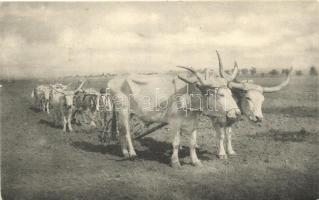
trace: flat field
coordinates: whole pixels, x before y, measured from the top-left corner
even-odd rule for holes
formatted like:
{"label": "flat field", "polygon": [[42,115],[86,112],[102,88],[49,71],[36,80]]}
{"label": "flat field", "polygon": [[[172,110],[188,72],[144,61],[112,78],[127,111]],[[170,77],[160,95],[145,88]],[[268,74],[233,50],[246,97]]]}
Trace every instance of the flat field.
{"label": "flat field", "polygon": [[[298,199],[302,200],[319,198],[319,85],[318,78],[305,77],[293,77],[289,86],[278,93],[266,94],[263,108],[264,116],[263,126],[259,127],[245,120],[238,123],[233,127],[233,146],[238,155],[224,160],[218,159],[216,155],[217,150],[215,133],[206,119],[202,118],[198,136],[198,154],[203,163],[203,167],[193,167],[190,163],[186,137],[182,137],[182,143],[183,147],[180,153],[183,167],[179,169],[174,169],[169,166],[171,147],[171,137],[165,127],[138,141],[134,141],[138,156],[136,160],[127,160],[121,157],[119,145],[103,146],[99,141],[96,132],[89,132],[78,126],[74,125],[75,132],[68,133],[69,143],[61,130],[51,126],[50,117],[44,113],[35,111],[32,107],[31,91],[34,86],[40,83],[47,83],[51,81],[28,80],[0,81],[3,86],[0,90],[1,98],[1,191],[3,199],[153,199],[244,199]],[[256,82],[265,85],[273,85],[279,83],[282,78],[266,78],[256,78]],[[105,85],[107,80],[100,79],[89,80],[86,86],[99,88]]]}

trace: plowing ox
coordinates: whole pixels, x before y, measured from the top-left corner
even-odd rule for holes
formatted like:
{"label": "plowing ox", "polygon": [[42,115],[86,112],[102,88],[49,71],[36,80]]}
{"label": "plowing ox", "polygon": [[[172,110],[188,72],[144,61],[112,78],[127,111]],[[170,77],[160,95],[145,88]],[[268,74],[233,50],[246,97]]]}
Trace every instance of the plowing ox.
{"label": "plowing ox", "polygon": [[136,155],[131,139],[129,124],[130,115],[134,114],[144,121],[153,122],[164,122],[170,124],[170,131],[173,138],[172,147],[173,145],[173,152],[171,158],[171,164],[174,168],[180,166],[178,155],[180,140],[180,133],[182,132],[191,135],[189,144],[191,161],[193,165],[201,165],[200,161],[197,156],[195,148],[196,144],[196,133],[199,113],[203,113],[212,118],[217,118],[221,121],[227,122],[236,120],[240,112],[235,101],[232,97],[231,91],[227,87],[227,82],[224,78],[216,77],[204,80],[196,71],[188,67],[182,67],[192,73],[195,80],[189,80],[183,77],[161,76],[138,75],[111,79],[108,84],[113,100],[118,117],[120,132],[120,141],[122,153],[126,157],[135,157]]}
{"label": "plowing ox", "polygon": [[58,83],[57,84],[49,85],[39,85],[37,86],[32,90],[31,97],[34,98],[34,103],[36,108],[38,108],[44,112],[50,113],[50,96],[52,88],[54,88],[58,90],[64,90],[70,85],[65,85]]}
{"label": "plowing ox", "polygon": [[[276,92],[280,90],[284,87],[288,85],[291,76],[292,68],[291,68],[287,77],[285,81],[280,84],[276,86],[270,87],[266,87],[256,84],[251,81],[245,80],[240,82],[237,80],[238,72],[238,67],[235,61],[235,68],[234,72],[231,76],[224,72],[223,65],[219,53],[217,52],[219,63],[219,70],[221,77],[225,78],[228,82],[228,86],[231,90],[234,97],[240,109],[240,111],[252,121],[256,123],[260,123],[263,119],[262,109],[262,105],[264,100],[264,93]],[[225,135],[226,135],[227,145],[227,150],[228,154],[232,155],[236,154],[232,147],[231,142],[231,123],[226,123],[225,126],[221,126],[215,123],[219,137],[219,158],[227,158],[227,156],[223,146],[224,142]]]}
{"label": "plowing ox", "polygon": [[42,110],[44,112],[50,113],[49,110],[49,100],[50,90],[50,86],[46,85],[38,85],[32,90],[31,97],[34,98],[34,104],[35,108]]}
{"label": "plowing ox", "polygon": [[59,90],[51,86],[51,96],[50,94],[51,99],[50,100],[52,104],[54,111],[53,116],[53,120],[55,125],[57,126],[61,125],[59,124],[62,120],[63,127],[63,131],[66,132],[68,126],[69,131],[73,131],[71,124],[71,119],[73,112],[73,108],[74,96],[76,92],[80,91],[80,90],[84,83],[84,81],[82,81],[82,82],[77,89],[73,91],[69,90],[68,91],[64,90]]}

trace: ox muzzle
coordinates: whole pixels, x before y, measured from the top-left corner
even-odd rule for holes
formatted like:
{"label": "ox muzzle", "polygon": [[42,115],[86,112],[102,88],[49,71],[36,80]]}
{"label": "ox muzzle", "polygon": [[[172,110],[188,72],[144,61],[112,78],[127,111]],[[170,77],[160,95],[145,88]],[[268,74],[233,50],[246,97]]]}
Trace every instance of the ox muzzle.
{"label": "ox muzzle", "polygon": [[241,111],[237,108],[232,108],[234,109],[230,109],[229,112],[228,110],[226,115],[227,121],[227,122],[231,124],[237,121],[238,121],[238,120],[241,115]]}

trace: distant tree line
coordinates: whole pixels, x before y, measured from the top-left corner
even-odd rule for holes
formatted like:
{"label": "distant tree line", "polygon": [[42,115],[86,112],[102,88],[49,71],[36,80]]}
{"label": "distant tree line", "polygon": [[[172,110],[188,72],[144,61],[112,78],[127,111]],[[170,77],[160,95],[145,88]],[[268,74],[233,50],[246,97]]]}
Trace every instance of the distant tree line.
{"label": "distant tree line", "polygon": [[[240,74],[245,75],[252,75],[252,76],[257,74],[257,69],[253,66],[249,68],[241,68],[239,72]],[[281,73],[279,69],[273,69],[268,72],[268,74],[272,76],[276,76],[281,74],[284,75],[288,75],[288,74],[290,70],[289,68],[283,68],[285,69],[281,69]],[[316,67],[314,66],[310,66],[308,74],[311,76],[318,76],[318,71]],[[103,77],[114,76],[117,74],[107,73],[101,73],[103,74],[95,75],[84,75],[84,77],[96,77],[100,76]],[[296,76],[303,76],[304,74],[305,73],[301,70],[296,70],[295,73]],[[233,69],[231,70],[225,70],[226,73],[231,74],[233,73]],[[263,72],[260,72],[260,76],[264,77],[267,73]],[[140,73],[143,74],[156,74],[158,73],[151,72],[149,73]],[[80,75],[74,75],[74,77],[80,77]],[[170,73],[172,73],[172,71],[167,72]]]}
{"label": "distant tree line", "polygon": [[318,76],[318,72],[315,66],[311,66],[309,71],[309,75],[314,76]]}
{"label": "distant tree line", "polygon": [[[261,74],[259,75],[263,77],[267,74],[268,74],[272,76],[276,76],[281,74],[282,75],[288,75],[290,70],[290,68],[285,68],[281,69],[281,72],[280,69],[271,69],[268,73],[262,72],[258,73]],[[239,72],[240,74],[245,75],[252,75],[252,76],[257,74],[257,70],[255,67],[252,67],[248,68],[241,68]],[[318,76],[318,71],[316,67],[314,66],[310,66],[308,74],[311,76]],[[296,76],[303,76],[304,74],[305,73],[301,70],[295,70],[295,72],[294,72]],[[230,74],[234,71],[232,70],[225,70],[226,73]]]}

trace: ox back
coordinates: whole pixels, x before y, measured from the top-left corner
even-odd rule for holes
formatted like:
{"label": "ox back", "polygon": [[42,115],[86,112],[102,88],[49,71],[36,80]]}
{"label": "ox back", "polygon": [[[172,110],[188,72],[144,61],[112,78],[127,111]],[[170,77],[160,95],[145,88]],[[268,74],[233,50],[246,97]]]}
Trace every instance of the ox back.
{"label": "ox back", "polygon": [[[133,113],[145,121],[162,122],[167,122],[170,117],[181,114],[186,115],[189,111],[193,111],[197,112],[205,109],[204,100],[200,91],[196,88],[195,84],[188,85],[184,82],[173,76],[134,75],[126,77],[110,80],[108,84],[116,109],[128,109],[129,113]],[[222,111],[222,108],[217,109],[216,116],[224,115],[226,113],[218,113],[217,110]],[[215,107],[219,107],[218,103]]]}

